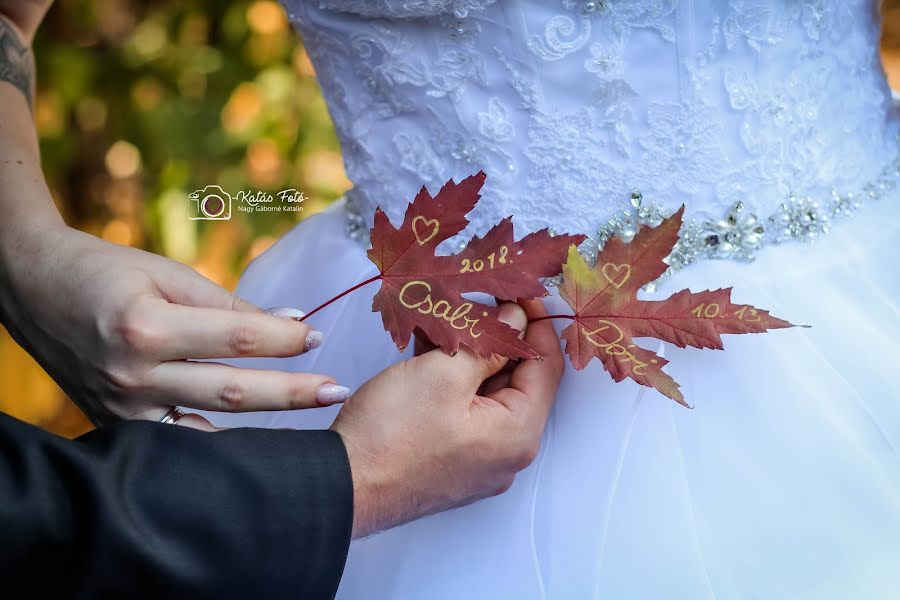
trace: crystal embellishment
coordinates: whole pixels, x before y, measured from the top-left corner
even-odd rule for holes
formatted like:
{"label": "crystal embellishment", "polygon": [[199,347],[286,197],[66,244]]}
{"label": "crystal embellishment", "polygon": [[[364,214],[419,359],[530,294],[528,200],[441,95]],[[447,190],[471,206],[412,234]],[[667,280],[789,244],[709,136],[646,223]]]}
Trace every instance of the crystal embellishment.
{"label": "crystal embellishment", "polygon": [[[834,222],[852,216],[868,201],[876,201],[893,192],[900,177],[900,157],[881,173],[875,182],[868,185],[861,191],[842,193],[832,188],[830,197],[824,200],[793,194],[789,194],[774,213],[762,220],[742,202],[736,202],[720,217],[703,216],[686,219],[679,233],[679,239],[666,261],[669,267],[662,277],[668,276],[698,261],[710,259],[727,259],[748,262],[755,260],[757,251],[764,247],[791,242],[811,242],[828,233]],[[641,226],[656,226],[672,212],[659,205],[645,202],[641,190],[633,189],[628,207],[624,208],[579,246],[579,251],[589,264],[593,265],[608,240],[615,235],[627,242],[632,240]],[[351,237],[363,243],[368,241],[368,228],[353,199],[351,189],[346,206],[348,217],[348,230]],[[561,276],[544,279],[544,285],[555,286],[561,282]],[[458,239],[454,247],[461,249],[466,246],[466,240]],[[654,291],[655,282],[644,287],[644,291]]]}
{"label": "crystal embellishment", "polygon": [[736,202],[730,208],[722,219],[705,221],[702,227],[703,245],[713,255],[717,258],[732,258],[748,261],[753,260],[755,251],[761,246],[765,233],[765,228],[756,215],[746,210],[742,202]]}

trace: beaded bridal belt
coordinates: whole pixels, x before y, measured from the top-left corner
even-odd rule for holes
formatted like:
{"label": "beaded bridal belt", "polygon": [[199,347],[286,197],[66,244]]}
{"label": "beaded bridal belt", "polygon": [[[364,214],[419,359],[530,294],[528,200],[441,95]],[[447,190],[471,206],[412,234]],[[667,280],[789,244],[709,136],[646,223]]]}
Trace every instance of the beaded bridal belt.
{"label": "beaded bridal belt", "polygon": [[[667,276],[699,261],[711,259],[730,259],[745,262],[753,261],[758,250],[766,246],[776,245],[791,241],[810,242],[827,233],[833,222],[853,216],[867,201],[877,200],[895,191],[900,174],[900,156],[884,169],[875,180],[856,190],[844,192],[832,187],[828,198],[789,194],[773,214],[761,219],[742,202],[735,202],[722,217],[699,216],[686,219],[679,232],[679,239],[666,261],[670,266],[663,276]],[[630,204],[613,217],[579,247],[579,251],[592,266],[609,237],[617,235],[627,242],[634,237],[641,225],[656,226],[672,212],[660,205],[645,201],[639,189],[631,192]],[[359,208],[350,196],[344,207],[348,216],[348,231],[350,236],[361,243],[369,243],[369,229]],[[545,280],[546,285],[558,285],[560,277]],[[655,284],[649,284],[644,290],[653,291]],[[466,246],[466,240],[459,243],[460,250]]]}

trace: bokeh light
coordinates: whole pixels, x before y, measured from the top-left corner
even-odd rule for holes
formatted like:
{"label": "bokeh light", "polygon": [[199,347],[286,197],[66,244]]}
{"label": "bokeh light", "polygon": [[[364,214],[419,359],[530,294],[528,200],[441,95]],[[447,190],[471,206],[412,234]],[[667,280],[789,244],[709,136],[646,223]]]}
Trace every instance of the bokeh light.
{"label": "bokeh light", "polygon": [[105,164],[108,171],[113,177],[121,179],[132,177],[138,174],[141,166],[141,157],[139,149],[135,145],[123,140],[119,140],[110,147],[105,156]]}

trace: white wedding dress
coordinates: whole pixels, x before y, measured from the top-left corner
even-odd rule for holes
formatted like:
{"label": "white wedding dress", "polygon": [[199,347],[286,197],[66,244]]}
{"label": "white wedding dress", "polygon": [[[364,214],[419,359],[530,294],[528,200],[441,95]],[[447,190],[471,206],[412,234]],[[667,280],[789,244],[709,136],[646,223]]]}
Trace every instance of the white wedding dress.
{"label": "white wedding dress", "polygon": [[[593,236],[594,247],[613,231],[629,236],[638,222],[651,222],[685,204],[688,221],[670,271],[646,297],[659,299],[679,289],[734,286],[736,301],[756,304],[808,328],[725,338],[725,352],[686,349],[644,340],[672,361],[668,368],[695,409],[687,410],[650,389],[612,381],[599,363],[566,374],[537,459],[504,495],[417,521],[352,544],[338,599],[363,600],[783,599],[886,599],[900,596],[900,237],[897,115],[879,57],[880,9],[875,0],[287,0],[287,8],[309,51],[342,142],[346,169],[355,186],[334,209],[303,222],[248,268],[237,292],[259,305],[310,308],[376,273],[366,257],[365,229],[378,205],[397,223],[421,184],[436,192],[444,181],[484,170],[488,175],[481,202],[457,244],[512,214],[519,236],[542,227]],[[370,305],[376,286],[368,286],[317,314],[311,322],[325,333],[325,346],[300,358],[241,361],[242,365],[328,373],[353,387],[409,354],[397,351]],[[327,428],[336,409],[211,417],[221,425]],[[546,301],[554,314],[568,310],[555,291]]]}

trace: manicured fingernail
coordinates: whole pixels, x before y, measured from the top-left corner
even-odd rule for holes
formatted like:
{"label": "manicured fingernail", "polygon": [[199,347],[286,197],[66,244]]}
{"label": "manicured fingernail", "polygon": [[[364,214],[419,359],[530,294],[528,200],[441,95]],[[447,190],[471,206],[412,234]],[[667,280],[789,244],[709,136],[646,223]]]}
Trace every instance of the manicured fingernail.
{"label": "manicured fingernail", "polygon": [[500,306],[499,320],[504,323],[520,331],[519,338],[523,337],[528,321],[527,317],[523,309],[518,305],[514,303],[505,303]]}
{"label": "manicured fingernail", "polygon": [[306,313],[303,311],[295,308],[283,307],[266,308],[264,312],[275,317],[288,318],[299,320],[305,317]]}
{"label": "manicured fingernail", "polygon": [[308,333],[306,337],[306,343],[305,347],[306,351],[317,348],[322,345],[324,337],[322,332],[314,330]]}
{"label": "manicured fingernail", "polygon": [[333,384],[326,384],[319,387],[316,392],[316,401],[323,406],[328,406],[343,402],[348,399],[351,394],[350,388]]}

